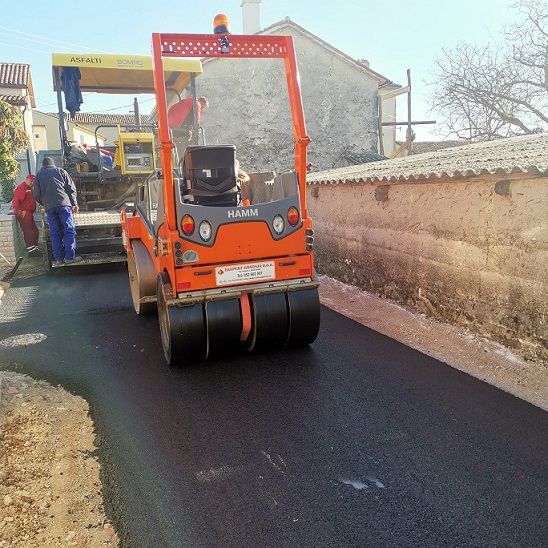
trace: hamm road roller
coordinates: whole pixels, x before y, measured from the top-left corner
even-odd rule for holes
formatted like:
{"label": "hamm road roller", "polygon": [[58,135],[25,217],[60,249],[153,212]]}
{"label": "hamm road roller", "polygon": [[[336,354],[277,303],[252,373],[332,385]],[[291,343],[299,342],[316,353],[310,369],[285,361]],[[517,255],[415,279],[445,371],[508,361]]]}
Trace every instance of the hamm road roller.
{"label": "hamm road roller", "polygon": [[[320,322],[319,286],[314,269],[314,235],[306,204],[307,145],[311,142],[306,132],[293,38],[289,36],[231,35],[226,17],[220,15],[215,18],[215,34],[152,34],[153,67],[158,133],[158,168],[138,187],[133,209],[121,209],[121,219],[133,305],[137,314],[158,313],[162,347],[168,364],[202,361],[232,351],[263,351],[310,344],[317,338]],[[251,189],[251,199],[242,200],[242,181],[239,174],[234,144],[206,144],[195,114],[193,136],[183,147],[175,141],[169,126],[163,63],[168,59],[178,57],[201,58],[203,64],[210,59],[281,59],[286,82],[293,130],[294,165]],[[190,93],[197,97],[195,75],[190,73]]]}

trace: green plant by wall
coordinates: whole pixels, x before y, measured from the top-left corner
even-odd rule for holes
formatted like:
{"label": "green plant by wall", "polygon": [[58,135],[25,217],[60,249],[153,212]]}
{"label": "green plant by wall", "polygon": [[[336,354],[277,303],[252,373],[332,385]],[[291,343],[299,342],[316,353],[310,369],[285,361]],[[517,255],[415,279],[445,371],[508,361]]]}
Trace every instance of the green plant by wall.
{"label": "green plant by wall", "polygon": [[22,119],[21,114],[17,108],[4,101],[0,100],[0,193],[3,199],[7,201],[11,201],[13,197],[14,183],[19,170],[19,165],[14,155],[21,153],[27,149],[30,143],[27,135],[23,128]]}

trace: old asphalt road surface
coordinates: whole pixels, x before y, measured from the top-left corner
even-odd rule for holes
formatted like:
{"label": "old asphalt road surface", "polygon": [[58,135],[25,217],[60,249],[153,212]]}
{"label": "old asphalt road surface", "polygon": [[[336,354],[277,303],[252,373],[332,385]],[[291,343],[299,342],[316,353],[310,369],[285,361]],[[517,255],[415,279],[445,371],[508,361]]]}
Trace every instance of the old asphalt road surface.
{"label": "old asphalt road surface", "polygon": [[25,293],[25,303],[10,322],[1,324],[2,337],[23,333],[42,333],[48,337],[36,345],[0,349],[2,366],[57,384],[88,399],[100,442],[100,456],[108,511],[125,547],[414,547],[545,547],[548,534],[548,413],[323,307],[320,337],[310,348],[262,356],[242,354],[206,364],[171,369],[163,361],[156,317],[138,317],[132,309],[126,270],[117,268],[102,272],[81,269],[17,283]]}

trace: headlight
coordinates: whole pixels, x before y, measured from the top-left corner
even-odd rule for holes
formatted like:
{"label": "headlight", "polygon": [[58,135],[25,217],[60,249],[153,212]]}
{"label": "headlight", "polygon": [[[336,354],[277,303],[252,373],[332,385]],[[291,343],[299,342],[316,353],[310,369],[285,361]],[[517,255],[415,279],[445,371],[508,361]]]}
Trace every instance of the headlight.
{"label": "headlight", "polygon": [[201,238],[204,242],[206,242],[210,240],[212,235],[212,228],[211,224],[207,221],[203,221],[200,223],[199,230],[199,234]]}
{"label": "headlight", "polygon": [[283,232],[285,225],[284,218],[279,214],[274,217],[272,224],[274,230],[277,235],[279,235]]}

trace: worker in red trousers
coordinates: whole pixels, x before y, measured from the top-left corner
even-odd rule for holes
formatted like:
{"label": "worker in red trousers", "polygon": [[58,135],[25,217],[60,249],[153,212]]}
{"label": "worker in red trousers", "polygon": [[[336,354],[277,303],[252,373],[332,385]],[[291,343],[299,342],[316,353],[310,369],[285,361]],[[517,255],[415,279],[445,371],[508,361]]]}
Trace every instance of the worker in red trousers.
{"label": "worker in red trousers", "polygon": [[41,256],[42,254],[38,246],[39,232],[38,228],[34,220],[34,213],[36,209],[36,202],[33,196],[34,175],[29,174],[24,181],[15,188],[12,203],[12,208],[22,230],[29,257]]}

